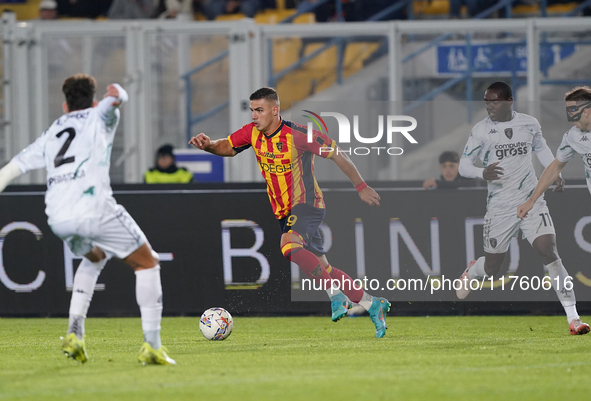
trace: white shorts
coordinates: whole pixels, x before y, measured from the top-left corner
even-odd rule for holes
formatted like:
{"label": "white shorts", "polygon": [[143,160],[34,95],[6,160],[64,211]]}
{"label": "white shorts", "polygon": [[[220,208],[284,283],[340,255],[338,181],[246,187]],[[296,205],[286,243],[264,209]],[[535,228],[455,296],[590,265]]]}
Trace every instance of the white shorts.
{"label": "white shorts", "polygon": [[112,213],[107,213],[99,218],[93,218],[81,220],[63,222],[51,225],[52,231],[67,244],[73,253],[78,256],[86,255],[95,246],[101,249],[109,258],[116,257],[120,259],[124,259],[142,246],[147,240],[144,233],[123,206],[117,205],[116,211]]}
{"label": "white shorts", "polygon": [[527,217],[523,221],[517,217],[516,213],[505,215],[485,215],[483,230],[484,251],[488,253],[506,253],[509,247],[511,239],[517,236],[521,229],[523,237],[532,244],[534,240],[540,236],[548,234],[555,235],[555,229],[548,209],[545,203],[535,204],[529,212]]}

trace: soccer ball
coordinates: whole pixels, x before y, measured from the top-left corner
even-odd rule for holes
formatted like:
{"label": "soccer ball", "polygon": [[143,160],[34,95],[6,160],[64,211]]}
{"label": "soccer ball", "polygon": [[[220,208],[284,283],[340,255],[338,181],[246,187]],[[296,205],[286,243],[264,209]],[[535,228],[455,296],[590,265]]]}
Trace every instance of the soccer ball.
{"label": "soccer ball", "polygon": [[224,340],[230,335],[233,329],[233,318],[229,312],[222,308],[210,308],[202,314],[199,325],[200,330],[204,337],[209,340]]}

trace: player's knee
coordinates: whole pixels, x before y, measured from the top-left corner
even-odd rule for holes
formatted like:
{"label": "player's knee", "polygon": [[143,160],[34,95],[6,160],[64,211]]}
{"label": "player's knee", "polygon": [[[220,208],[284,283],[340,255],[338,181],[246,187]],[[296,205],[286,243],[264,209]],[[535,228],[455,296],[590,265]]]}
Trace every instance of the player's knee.
{"label": "player's knee", "polygon": [[489,264],[485,263],[484,269],[487,276],[494,276],[498,274],[500,270],[501,264]]}
{"label": "player's knee", "polygon": [[552,249],[546,250],[548,249],[543,249],[545,250],[538,250],[538,253],[541,257],[544,265],[547,265],[559,259],[559,257],[557,253]]}
{"label": "player's knee", "polygon": [[93,263],[97,263],[102,261],[106,258],[106,254],[99,248],[95,246],[92,250],[85,255],[84,255],[89,261]]}
{"label": "player's knee", "polygon": [[545,264],[551,263],[559,258],[556,247],[556,241],[554,235],[542,235],[534,240],[532,244],[533,247],[543,260]]}
{"label": "player's knee", "polygon": [[81,274],[85,274],[98,277],[105,266],[108,260],[105,258],[96,262],[91,260],[85,256],[82,260],[76,271],[76,275]]}
{"label": "player's knee", "polygon": [[303,244],[297,243],[299,242],[293,242],[289,241],[282,245],[281,250],[281,251],[285,258],[286,258],[291,261],[294,255],[298,252],[303,249]]}

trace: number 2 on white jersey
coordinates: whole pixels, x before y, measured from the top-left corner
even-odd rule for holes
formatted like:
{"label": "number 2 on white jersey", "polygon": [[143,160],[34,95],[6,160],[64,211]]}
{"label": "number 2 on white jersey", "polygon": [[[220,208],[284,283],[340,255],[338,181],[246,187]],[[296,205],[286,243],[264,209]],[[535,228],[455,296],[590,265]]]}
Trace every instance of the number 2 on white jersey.
{"label": "number 2 on white jersey", "polygon": [[55,137],[60,138],[64,133],[68,133],[68,137],[59,151],[57,155],[54,160],[54,167],[56,168],[64,164],[71,163],[75,162],[75,156],[65,157],[64,156],[76,135],[75,128],[69,127],[59,132]]}

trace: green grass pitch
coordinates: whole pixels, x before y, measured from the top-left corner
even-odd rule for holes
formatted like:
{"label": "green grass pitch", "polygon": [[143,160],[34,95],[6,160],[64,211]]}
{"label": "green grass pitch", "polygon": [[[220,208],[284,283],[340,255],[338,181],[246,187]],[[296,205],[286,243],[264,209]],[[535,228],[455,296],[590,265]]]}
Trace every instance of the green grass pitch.
{"label": "green grass pitch", "polygon": [[328,317],[260,318],[235,318],[234,332],[227,340],[220,342],[206,341],[198,330],[198,318],[164,318],[162,324],[163,341],[178,366],[141,366],[136,359],[142,338],[139,318],[87,319],[86,340],[90,360],[83,366],[61,355],[59,337],[65,334],[67,319],[0,319],[0,400],[238,400],[324,400],[559,400],[588,398],[591,393],[591,336],[570,336],[565,317],[555,317],[388,317],[389,329],[385,338],[376,340],[373,335],[373,326],[367,317],[346,318],[333,324]]}

